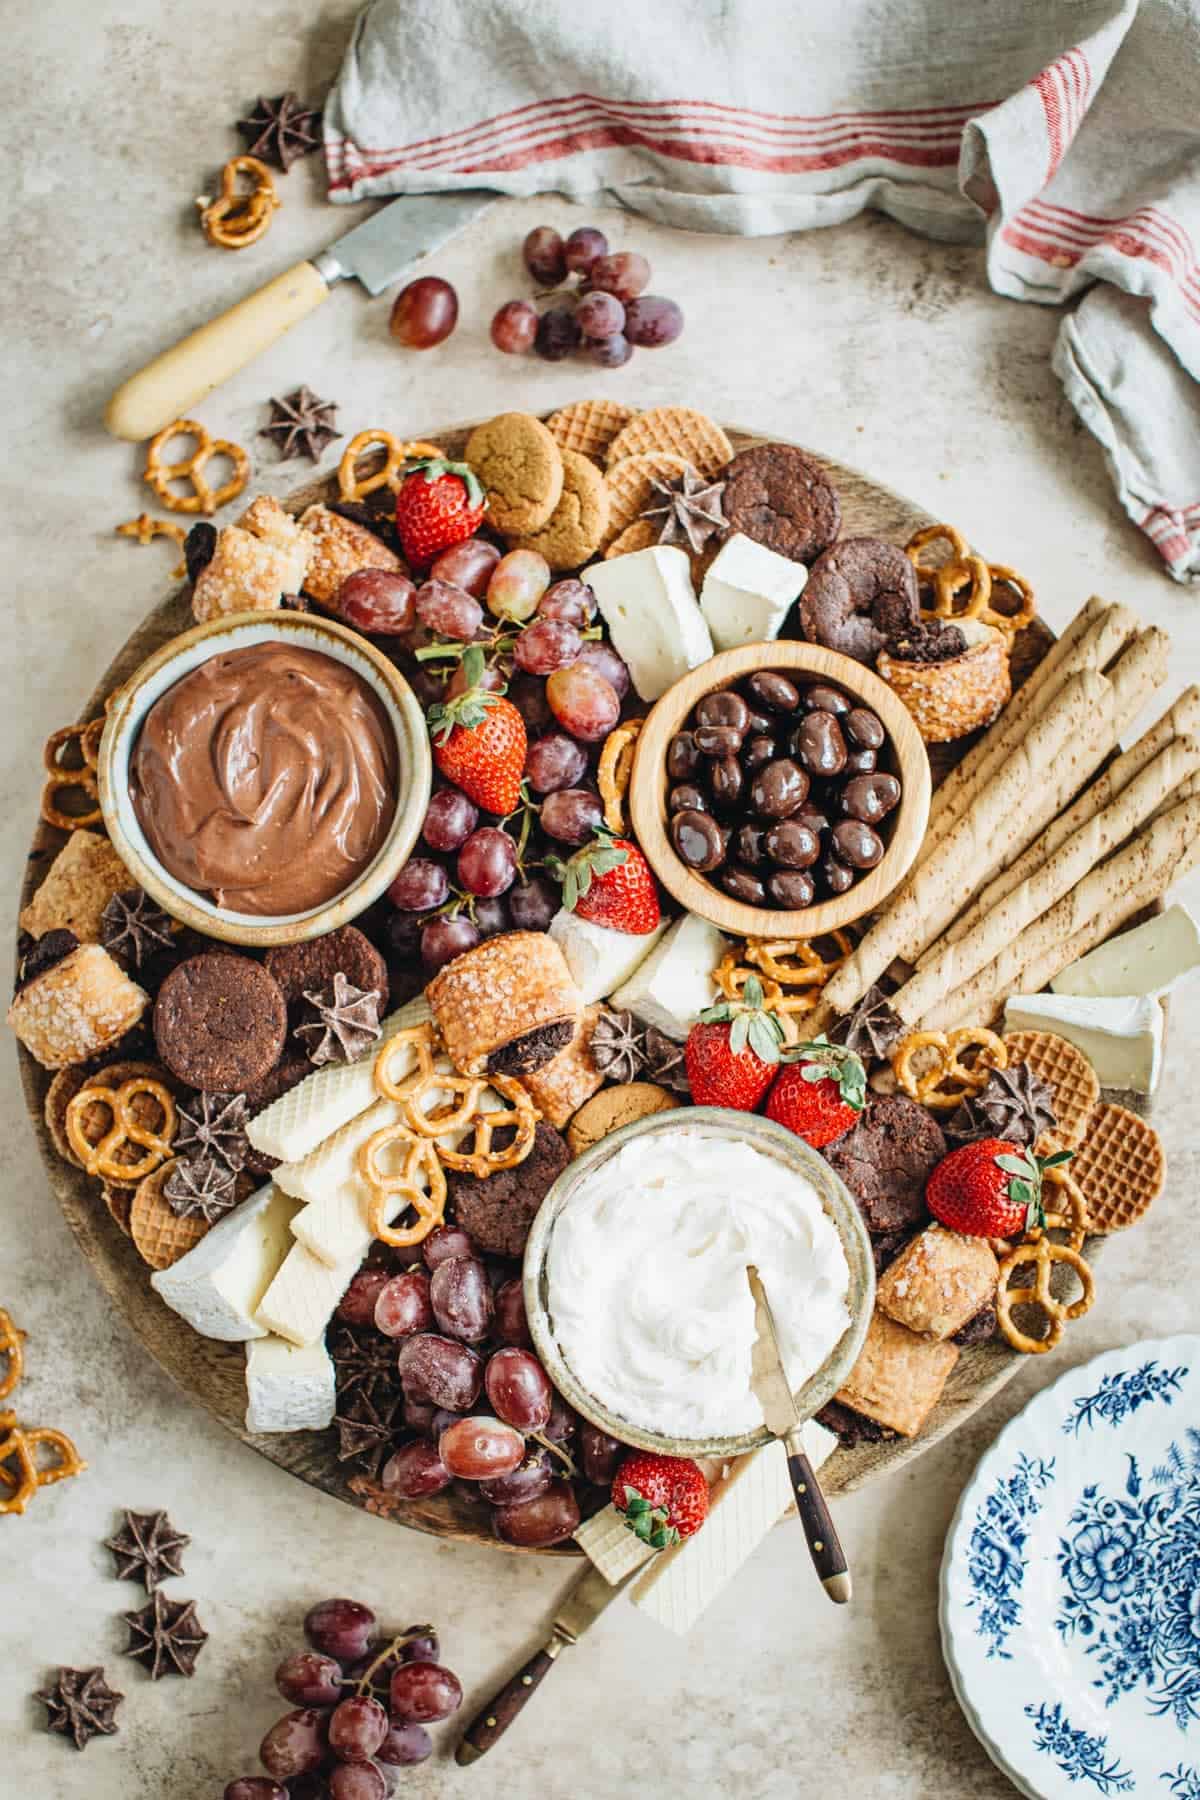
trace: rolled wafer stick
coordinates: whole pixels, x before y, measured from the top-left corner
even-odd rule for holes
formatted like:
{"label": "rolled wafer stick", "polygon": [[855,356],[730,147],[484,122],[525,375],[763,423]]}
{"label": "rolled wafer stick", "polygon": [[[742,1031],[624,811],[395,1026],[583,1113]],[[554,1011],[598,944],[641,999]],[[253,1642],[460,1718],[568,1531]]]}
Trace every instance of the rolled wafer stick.
{"label": "rolled wafer stick", "polygon": [[[943,941],[955,942],[962,938],[982,917],[1047,861],[1074,832],[1101,811],[1144,769],[1173,738],[1200,734],[1200,687],[1192,686],[1184,691],[1165,714],[1084,790],[1074,804],[1053,821],[1022,855],[988,883],[969,908],[949,928]],[[941,944],[934,945],[923,962],[940,951]]]}
{"label": "rolled wafer stick", "polygon": [[1073,674],[1044,714],[1036,718],[996,774],[926,863],[908,876],[887,903],[886,908],[825,988],[825,999],[841,1014],[849,1011],[898,955],[911,962],[957,915],[978,886],[1007,857],[1017,856],[1097,766],[1111,743],[1112,689],[1108,680],[1092,669]]}
{"label": "rolled wafer stick", "polygon": [[1133,895],[1163,893],[1180,872],[1191,865],[1188,859],[1200,829],[1200,799],[1190,798],[1155,819],[1117,853],[1088,874],[1076,887],[1009,942],[992,962],[928,1010],[919,1021],[923,1030],[944,1030],[952,1020],[981,1018],[1002,997],[1017,990],[1014,984],[1029,969],[1031,977],[1065,942],[1083,934],[1092,921]]}
{"label": "rolled wafer stick", "polygon": [[1059,901],[1141,827],[1145,827],[1165,802],[1176,800],[1178,786],[1200,768],[1200,746],[1193,738],[1175,739],[1105,808],[1073,833],[1043,865],[981,917],[975,927],[956,943],[941,939],[935,955],[894,995],[891,1004],[901,1019],[911,1026],[927,1015],[935,1005],[993,961],[1009,943]]}

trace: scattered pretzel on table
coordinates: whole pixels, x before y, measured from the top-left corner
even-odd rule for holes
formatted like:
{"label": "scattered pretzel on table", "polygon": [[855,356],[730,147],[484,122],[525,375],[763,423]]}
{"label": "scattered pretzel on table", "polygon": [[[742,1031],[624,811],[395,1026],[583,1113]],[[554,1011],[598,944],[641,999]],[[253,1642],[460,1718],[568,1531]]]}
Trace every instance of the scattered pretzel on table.
{"label": "scattered pretzel on table", "polygon": [[[15,1413],[0,1413],[0,1478],[0,1514],[14,1513],[22,1514],[38,1489],[77,1476],[89,1466],[79,1455],[71,1439],[57,1429],[45,1427],[23,1428],[17,1423]],[[44,1446],[57,1453],[58,1461],[47,1466],[38,1464],[36,1451]],[[17,1471],[10,1471],[6,1466],[16,1458]]]}
{"label": "scattered pretzel on table", "polygon": [[[443,1223],[447,1184],[439,1150],[433,1140],[419,1136],[403,1121],[397,1120],[376,1131],[359,1149],[357,1156],[358,1171],[370,1192],[367,1215],[372,1236],[392,1246],[409,1247],[420,1242]],[[386,1219],[387,1202],[397,1198],[418,1215],[411,1225],[393,1228]],[[401,1171],[389,1174],[380,1165],[381,1154],[393,1143],[404,1145],[404,1161]],[[420,1175],[424,1174],[428,1186],[421,1185]]]}
{"label": "scattered pretzel on table", "polygon": [[[242,492],[250,477],[250,460],[244,448],[228,440],[213,438],[205,426],[191,419],[179,419],[165,427],[149,442],[143,478],[169,511],[210,515]],[[214,490],[203,473],[210,460],[227,459],[232,466],[232,473],[221,486]],[[175,437],[189,437],[195,440],[195,447],[189,456],[175,462],[164,461],[163,454],[166,447]],[[171,482],[190,481],[193,490],[191,494],[179,495],[172,491]]]}
{"label": "scattered pretzel on table", "polygon": [[7,1368],[0,1378],[0,1400],[7,1399],[21,1380],[24,1369],[24,1359],[23,1344],[27,1334],[16,1327],[8,1311],[0,1307],[0,1356],[7,1359]]}
{"label": "scattered pretzel on table", "polygon": [[[106,721],[102,716],[83,725],[75,724],[58,729],[45,741],[43,762],[47,772],[40,803],[41,816],[47,824],[67,832],[101,823],[102,814],[99,804],[97,775],[100,737]],[[73,790],[84,796],[91,803],[78,813],[66,813],[59,804],[58,795]],[[70,764],[63,760],[68,753],[78,754],[79,765]]]}
{"label": "scattered pretzel on table", "polygon": [[[984,1027],[962,1027],[948,1033],[937,1031],[912,1031],[891,1053],[891,1067],[902,1090],[913,1100],[933,1110],[950,1111],[969,1093],[982,1091],[992,1070],[1008,1067],[1008,1050],[1002,1038]],[[933,1052],[932,1060],[919,1070],[913,1064],[923,1051]],[[972,1048],[979,1052],[975,1061],[968,1066],[962,1059]]]}
{"label": "scattered pretzel on table", "polygon": [[[136,541],[139,545],[146,546],[159,537],[170,539],[182,551],[187,533],[182,526],[172,521],[155,520],[144,512],[135,519],[119,523],[115,528],[115,533]],[[171,573],[174,578],[182,578],[186,573],[186,559],[182,557]]]}
{"label": "scattered pretzel on table", "polygon": [[[422,441],[403,441],[390,432],[382,429],[367,429],[356,434],[348,443],[342,455],[338,469],[339,494],[343,501],[358,501],[386,486],[393,491],[398,490],[405,473],[405,465],[415,461],[444,458],[445,452],[434,444]],[[382,448],[385,452],[385,461],[378,471],[360,478],[357,465],[360,459],[373,448]]]}
{"label": "scattered pretzel on table", "polygon": [[[280,201],[269,168],[255,156],[243,154],[230,159],[221,170],[219,193],[215,197],[203,196],[197,199],[202,230],[210,243],[233,251],[247,247],[260,239],[268,230]],[[250,183],[248,190],[238,184],[244,180]]]}
{"label": "scattered pretzel on table", "polygon": [[[177,1124],[175,1101],[167,1088],[155,1079],[143,1076],[131,1078],[115,1089],[84,1085],[67,1105],[65,1123],[68,1142],[87,1173],[129,1185],[140,1182],[169,1158]],[[158,1131],[138,1122],[132,1104],[140,1094],[148,1094],[162,1109],[163,1121]],[[84,1128],[82,1114],[96,1104],[108,1110],[113,1123],[96,1141],[90,1138]],[[132,1162],[117,1162],[117,1152],[128,1143],[144,1148],[145,1156]]]}
{"label": "scattered pretzel on table", "polygon": [[[1012,1347],[1025,1353],[1040,1354],[1055,1348],[1061,1340],[1065,1323],[1080,1317],[1090,1309],[1095,1299],[1095,1285],[1091,1269],[1080,1253],[1069,1245],[1056,1243],[1043,1233],[1035,1241],[1019,1244],[1000,1262],[996,1300],[997,1319],[1003,1335]],[[1069,1303],[1059,1300],[1051,1291],[1052,1271],[1058,1263],[1075,1271],[1083,1290],[1079,1298]],[[1013,1308],[1019,1306],[1037,1306],[1048,1321],[1045,1337],[1036,1338],[1021,1330],[1012,1317]],[[1010,1287],[1010,1279],[1017,1269],[1032,1266],[1036,1271],[1033,1283]]]}
{"label": "scattered pretzel on table", "polygon": [[597,767],[597,783],[604,806],[604,820],[609,829],[620,836],[626,829],[624,802],[630,783],[636,744],[644,723],[644,719],[636,718],[617,725],[606,739]]}

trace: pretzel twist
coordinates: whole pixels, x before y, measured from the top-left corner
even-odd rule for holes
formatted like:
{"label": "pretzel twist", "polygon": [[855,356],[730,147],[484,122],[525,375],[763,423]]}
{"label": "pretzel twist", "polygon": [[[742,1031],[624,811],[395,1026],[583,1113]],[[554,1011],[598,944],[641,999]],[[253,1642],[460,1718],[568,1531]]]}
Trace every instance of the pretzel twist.
{"label": "pretzel twist", "polygon": [[[65,1124],[68,1141],[87,1174],[129,1185],[142,1181],[170,1157],[177,1124],[175,1101],[165,1085],[149,1077],[133,1077],[115,1089],[84,1085],[67,1105]],[[139,1123],[133,1112],[133,1102],[139,1094],[148,1094],[163,1110],[163,1124],[158,1132]],[[85,1133],[81,1115],[95,1103],[108,1109],[113,1123],[95,1143]],[[115,1153],[129,1142],[143,1148],[147,1154],[134,1162],[117,1162]]]}
{"label": "pretzel twist", "polygon": [[[966,1094],[982,1091],[993,1069],[1005,1069],[1008,1065],[1008,1048],[1000,1037],[986,1028],[969,1026],[946,1033],[938,1031],[918,1031],[910,1033],[894,1050],[890,1059],[893,1072],[902,1090],[912,1099],[933,1110],[949,1111],[956,1107]],[[934,1060],[919,1071],[913,1065],[921,1051],[935,1052]],[[961,1059],[971,1048],[978,1051],[977,1060],[969,1066]]]}
{"label": "pretzel twist", "polygon": [[23,1344],[27,1334],[16,1327],[6,1309],[0,1308],[0,1357],[6,1357],[8,1366],[0,1380],[0,1400],[7,1399],[22,1378],[24,1371],[24,1357]]}
{"label": "pretzel twist", "polygon": [[[142,546],[146,546],[159,537],[168,538],[182,551],[186,535],[184,528],[175,522],[152,519],[147,513],[143,512],[135,519],[120,523],[115,528],[115,533],[132,539]],[[182,578],[186,573],[186,559],[182,557],[172,572],[173,578]]]}
{"label": "pretzel twist", "polygon": [[604,820],[609,829],[620,836],[626,829],[624,802],[630,783],[636,746],[644,721],[638,717],[619,724],[608,736],[604,744],[597,767],[597,782],[604,805]]}
{"label": "pretzel twist", "polygon": [[[439,1144],[438,1153],[444,1165],[485,1178],[498,1171],[513,1168],[525,1160],[533,1148],[538,1112],[528,1092],[517,1079],[498,1074],[470,1077],[434,1069],[411,1084],[402,1102],[409,1129],[430,1141],[461,1131],[470,1135],[470,1151]],[[507,1108],[486,1111],[482,1105],[483,1096],[490,1088],[511,1103]],[[426,1097],[440,1093],[459,1097],[457,1105],[441,1105],[428,1110],[422,1104]],[[492,1149],[494,1131],[507,1127],[516,1130],[512,1143],[502,1149]]]}
{"label": "pretzel twist", "polygon": [[[74,724],[59,728],[47,738],[43,752],[43,763],[47,772],[40,803],[40,815],[47,824],[68,832],[100,823],[103,816],[99,805],[97,775],[100,737],[106,720],[102,717],[82,725]],[[63,811],[56,799],[58,793],[73,790],[87,797],[91,804],[82,811],[71,813]],[[79,757],[78,765],[68,763],[63,757],[73,750]]]}
{"label": "pretzel twist", "polygon": [[960,561],[968,552],[966,541],[956,527],[945,523],[935,523],[919,529],[911,535],[905,546],[905,551],[917,572],[919,579],[923,577],[931,579],[938,565],[921,561],[920,552],[930,544],[945,543],[950,549],[949,561]]}
{"label": "pretzel twist", "polygon": [[[224,249],[237,250],[253,244],[266,233],[280,202],[270,169],[259,159],[249,154],[240,154],[226,163],[221,172],[219,194],[197,200],[202,228],[209,242]],[[247,191],[238,185],[243,178],[251,183]]]}
{"label": "pretzel twist", "polygon": [[[0,1415],[0,1432],[5,1433],[0,1439],[0,1485],[8,1490],[6,1496],[0,1499],[0,1514],[23,1514],[30,1501],[36,1494],[39,1484],[38,1470],[24,1432],[17,1424],[15,1413],[3,1411]],[[18,1463],[19,1473],[11,1473],[3,1466],[15,1457]]]}
{"label": "pretzel twist", "polygon": [[[192,514],[211,514],[243,491],[249,478],[250,468],[249,457],[241,446],[224,439],[214,439],[203,424],[189,419],[178,419],[164,428],[149,442],[143,478],[168,510]],[[177,462],[164,462],[163,452],[167,444],[176,436],[193,437],[196,446],[189,456]],[[223,485],[214,490],[204,474],[207,464],[215,458],[225,458],[232,464],[232,472]],[[187,495],[176,495],[169,484],[183,480],[190,481],[193,492]]]}
{"label": "pretzel twist", "polygon": [[[374,1086],[380,1095],[397,1103],[403,1103],[416,1082],[433,1073],[435,1068],[436,1033],[431,1021],[399,1030],[381,1046],[376,1056],[373,1074]],[[417,1058],[417,1067],[398,1080],[391,1075],[389,1065],[393,1054],[399,1047],[413,1047]]]}
{"label": "pretzel twist", "polygon": [[843,964],[851,954],[852,944],[846,932],[836,930],[828,935],[837,946],[837,955],[827,958],[809,941],[801,939],[776,940],[749,939],[745,947],[745,959],[782,986],[822,986]]}
{"label": "pretzel twist", "polygon": [[[997,1319],[1005,1338],[1013,1348],[1028,1354],[1041,1354],[1055,1348],[1061,1340],[1065,1323],[1086,1314],[1095,1300],[1095,1284],[1091,1269],[1080,1253],[1068,1244],[1058,1244],[1042,1233],[1036,1241],[1017,1245],[1000,1263],[996,1301]],[[1080,1281],[1083,1290],[1079,1299],[1070,1303],[1060,1302],[1050,1289],[1054,1266],[1060,1263],[1072,1269]],[[1047,1334],[1041,1338],[1032,1337],[1018,1327],[1012,1317],[1013,1308],[1020,1305],[1039,1306],[1047,1320]],[[1033,1283],[1010,1287],[1010,1278],[1017,1269],[1033,1265],[1036,1271]]]}
{"label": "pretzel twist", "polygon": [[[431,1140],[417,1136],[405,1122],[398,1119],[375,1132],[360,1148],[357,1154],[358,1170],[370,1193],[366,1217],[373,1236],[390,1245],[406,1248],[420,1242],[443,1222],[447,1190],[446,1178],[437,1147]],[[412,1225],[396,1228],[389,1225],[385,1216],[389,1200],[398,1199],[418,1215]],[[390,1144],[398,1142],[405,1146],[403,1168],[397,1173],[387,1173],[380,1167],[380,1155]],[[424,1174],[427,1186],[418,1179]]]}
{"label": "pretzel twist", "polygon": [[[398,489],[404,476],[406,464],[415,461],[444,458],[445,452],[434,444],[422,441],[403,441],[390,432],[381,429],[371,428],[356,434],[345,447],[338,468],[339,495],[343,501],[358,501],[386,486],[394,492]],[[360,458],[374,446],[385,450],[385,460],[381,468],[369,476],[359,477],[357,467]]]}
{"label": "pretzel twist", "polygon": [[983,622],[1004,630],[1011,637],[1032,623],[1036,615],[1036,600],[1033,588],[1028,581],[1008,565],[990,564],[993,599],[1000,587],[1016,593],[1020,604],[1017,610],[1011,613],[999,611],[989,604],[981,615]]}

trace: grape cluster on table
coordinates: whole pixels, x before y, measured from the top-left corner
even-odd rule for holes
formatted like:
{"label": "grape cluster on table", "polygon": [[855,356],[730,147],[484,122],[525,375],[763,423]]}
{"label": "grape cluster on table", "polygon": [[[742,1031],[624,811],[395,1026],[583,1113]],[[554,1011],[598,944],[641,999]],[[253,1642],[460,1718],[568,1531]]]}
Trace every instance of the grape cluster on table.
{"label": "grape cluster on table", "polygon": [[611,252],[605,235],[594,226],[579,227],[564,240],[555,228],[541,225],[528,232],[523,244],[523,259],[531,276],[555,303],[540,314],[531,300],[513,298],[495,312],[490,328],[493,345],[505,354],[524,354],[531,351],[548,361],[560,361],[577,350],[601,368],[619,368],[630,360],[636,347],[655,348],[672,343],[683,330],[683,312],[672,298],[644,293],[652,272],[648,260],[637,251]]}

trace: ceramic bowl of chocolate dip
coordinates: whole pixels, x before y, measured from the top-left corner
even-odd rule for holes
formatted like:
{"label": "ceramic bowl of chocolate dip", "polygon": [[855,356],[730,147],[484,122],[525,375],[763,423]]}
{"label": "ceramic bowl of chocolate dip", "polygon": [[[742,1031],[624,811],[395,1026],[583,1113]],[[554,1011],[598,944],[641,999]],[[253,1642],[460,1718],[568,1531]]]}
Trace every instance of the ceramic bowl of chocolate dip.
{"label": "ceramic bowl of chocolate dip", "polygon": [[99,756],[100,803],[111,840],[137,883],[177,920],[213,938],[249,947],[304,941],[346,924],[378,899],[406,860],[419,834],[431,790],[432,763],[423,711],[403,676],[367,639],[337,623],[311,614],[277,611],[231,615],[176,636],[144,662],[114,698],[108,713]]}

